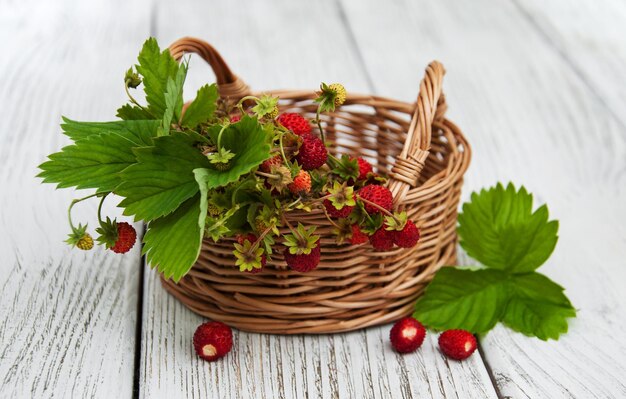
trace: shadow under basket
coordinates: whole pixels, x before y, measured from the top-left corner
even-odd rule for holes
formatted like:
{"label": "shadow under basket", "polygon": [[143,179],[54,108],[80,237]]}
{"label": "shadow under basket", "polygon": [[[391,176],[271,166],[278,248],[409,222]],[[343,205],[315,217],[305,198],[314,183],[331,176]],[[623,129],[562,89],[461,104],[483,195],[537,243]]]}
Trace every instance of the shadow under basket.
{"label": "shadow under basket", "polygon": [[[362,156],[374,166],[374,170],[389,177],[388,187],[393,192],[395,209],[405,210],[421,231],[421,241],[411,249],[396,248],[387,252],[376,252],[369,243],[358,245],[336,244],[333,228],[322,210],[289,212],[287,219],[316,226],[322,242],[321,260],[317,268],[307,273],[295,272],[286,267],[279,244],[271,260],[259,274],[240,273],[233,257],[233,239],[225,239],[217,243],[205,239],[198,261],[179,283],[162,279],[165,289],[193,311],[207,318],[220,321],[244,331],[283,334],[343,332],[390,322],[411,314],[416,300],[439,267],[456,263],[456,221],[463,176],[470,162],[470,148],[459,128],[445,117],[446,103],[441,89],[444,67],[434,60],[427,68],[415,104],[369,95],[348,94],[346,102],[334,112],[323,115],[323,124],[332,153]],[[231,72],[218,52],[206,42],[191,38],[182,38],[170,46],[171,53],[178,61],[186,53],[196,53],[208,62],[214,70],[221,97],[236,100],[252,93],[247,85]],[[314,90],[290,91],[265,91],[280,98],[280,112],[296,112],[313,119],[317,108]]]}

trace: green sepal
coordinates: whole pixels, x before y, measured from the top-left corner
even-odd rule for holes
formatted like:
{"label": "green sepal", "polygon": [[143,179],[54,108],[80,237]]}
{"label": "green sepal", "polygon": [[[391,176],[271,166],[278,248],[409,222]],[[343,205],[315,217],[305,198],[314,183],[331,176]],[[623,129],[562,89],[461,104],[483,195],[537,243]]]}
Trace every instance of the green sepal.
{"label": "green sepal", "polygon": [[315,248],[320,237],[317,235],[313,235],[316,229],[316,226],[306,227],[299,222],[296,230],[291,233],[284,236],[284,244],[289,250],[290,254],[310,254],[313,248]]}
{"label": "green sepal", "polygon": [[278,98],[268,95],[263,95],[258,99],[256,101],[256,105],[251,110],[260,118],[267,116],[272,119],[276,117],[278,113]]}
{"label": "green sepal", "polygon": [[255,248],[253,248],[254,243],[252,243],[246,239],[242,245],[237,243],[234,244],[235,249],[233,253],[236,259],[236,264],[242,272],[247,271],[251,271],[254,269],[258,269],[262,268],[262,258],[264,251],[263,247],[258,246]]}
{"label": "green sepal", "polygon": [[111,220],[108,216],[105,221],[100,221],[100,227],[96,228],[96,231],[99,235],[96,240],[97,240],[98,244],[103,245],[108,249],[114,246],[117,241],[119,237],[116,220]]}
{"label": "green sepal", "polygon": [[358,178],[360,171],[358,163],[357,158],[352,157],[345,154],[340,158],[339,162],[336,162],[332,172],[340,177],[345,181],[354,180]]}

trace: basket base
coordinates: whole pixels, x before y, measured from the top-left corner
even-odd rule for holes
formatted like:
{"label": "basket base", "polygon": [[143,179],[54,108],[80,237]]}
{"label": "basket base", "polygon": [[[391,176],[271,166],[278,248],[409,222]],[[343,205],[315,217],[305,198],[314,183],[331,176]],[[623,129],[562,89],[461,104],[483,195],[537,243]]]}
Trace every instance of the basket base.
{"label": "basket base", "polygon": [[[249,311],[240,313],[238,309],[227,307],[222,300],[219,305],[214,299],[217,292],[205,281],[192,274],[185,277],[178,283],[160,277],[165,290],[184,304],[187,308],[206,318],[223,322],[242,331],[260,333],[283,334],[319,334],[345,332],[388,323],[412,314],[415,302],[433,276],[433,273],[422,273],[427,277],[415,284],[390,292],[387,298],[381,298],[362,300],[363,306],[354,305],[341,311],[340,316],[314,317],[308,318],[301,312],[294,314],[284,308],[298,308],[298,297],[294,296],[293,304],[277,307],[277,311],[268,314],[266,309],[259,309],[257,314]],[[445,265],[456,264],[456,243],[453,239],[441,250],[438,263],[428,266],[436,270]],[[235,293],[232,299],[245,298],[245,294]],[[395,296],[397,291],[403,291],[408,288],[412,291],[408,296],[405,291]],[[355,315],[347,318],[346,315]]]}

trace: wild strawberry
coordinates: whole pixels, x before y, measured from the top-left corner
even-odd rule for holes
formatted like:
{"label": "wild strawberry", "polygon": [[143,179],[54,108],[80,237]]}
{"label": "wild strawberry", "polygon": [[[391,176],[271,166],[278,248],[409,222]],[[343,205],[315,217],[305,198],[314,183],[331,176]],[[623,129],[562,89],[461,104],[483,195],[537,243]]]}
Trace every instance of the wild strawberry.
{"label": "wild strawberry", "polygon": [[100,227],[95,230],[101,235],[97,239],[100,244],[104,244],[107,249],[111,249],[113,252],[120,253],[126,253],[134,246],[137,236],[136,232],[133,226],[125,222],[118,222],[107,217],[106,221],[100,221]]}
{"label": "wild strawberry", "polygon": [[308,254],[291,254],[288,248],[285,249],[283,254],[286,262],[289,267],[293,270],[300,272],[306,272],[310,271],[314,269],[318,266],[320,260],[321,254],[320,243],[318,242],[314,248],[312,248]]}
{"label": "wild strawberry", "polygon": [[235,237],[238,244],[243,245],[246,240],[251,241],[249,242],[253,243],[257,240],[257,236],[255,234],[251,233],[246,233],[248,234],[239,234]]}
{"label": "wild strawberry", "polygon": [[351,225],[352,235],[350,240],[351,244],[356,245],[364,243],[368,241],[369,240],[369,236],[361,231],[360,227],[356,224]]}
{"label": "wild strawberry", "polygon": [[311,170],[319,168],[326,163],[328,156],[328,152],[324,144],[320,138],[312,135],[307,135],[303,137],[303,141],[296,158],[298,162],[304,170]]}
{"label": "wild strawberry", "polygon": [[448,357],[458,360],[463,360],[470,356],[477,348],[477,343],[475,337],[468,331],[456,329],[457,330],[447,330],[440,335],[438,341],[441,351]]}
{"label": "wild strawberry", "polygon": [[393,237],[392,232],[386,230],[384,226],[376,231],[373,235],[369,236],[370,244],[378,251],[387,251],[392,249],[394,244],[393,241]]}
{"label": "wild strawberry", "polygon": [[241,120],[241,116],[239,115],[231,115],[229,119],[230,121],[230,123],[236,123],[240,121]]}
{"label": "wild strawberry", "polygon": [[300,171],[293,180],[293,182],[288,185],[288,187],[292,194],[297,195],[301,195],[308,194],[311,189],[311,177],[309,173],[304,170],[300,170]]}
{"label": "wild strawberry", "polygon": [[295,113],[283,113],[277,119],[280,124],[295,134],[299,136],[307,135],[311,133],[311,126],[308,120],[299,114]]}
{"label": "wild strawberry", "polygon": [[94,243],[93,239],[89,233],[85,233],[76,243],[76,247],[82,250],[89,250],[93,248],[94,244]]}
{"label": "wild strawberry", "polygon": [[118,238],[115,243],[110,249],[114,252],[119,253],[125,253],[129,251],[134,245],[137,237],[134,227],[129,224],[125,222],[120,222],[122,223],[117,223]]}
{"label": "wild strawberry", "polygon": [[209,215],[215,217],[215,216],[219,216],[222,212],[222,209],[216,205],[210,202],[207,205],[207,211]]}
{"label": "wild strawberry", "polygon": [[[249,233],[244,235],[240,234],[236,236],[236,240],[240,245],[244,245],[245,241],[250,241],[250,243],[254,243],[257,239],[256,235],[252,233]],[[254,274],[261,272],[263,267],[265,267],[267,260],[266,254],[262,254],[261,257],[261,268],[254,268],[251,270],[247,270],[247,272]]]}
{"label": "wild strawberry", "polygon": [[421,346],[424,340],[426,333],[424,326],[418,321],[411,317],[405,317],[396,322],[390,331],[390,340],[393,348],[400,353],[406,353],[413,352]]}
{"label": "wild strawberry", "polygon": [[77,228],[73,226],[69,221],[73,232],[68,235],[68,238],[65,242],[69,244],[82,250],[89,250],[93,248],[94,244],[93,239],[89,233],[87,233],[87,225],[83,225],[79,224]]}
{"label": "wild strawberry", "polygon": [[368,174],[372,172],[373,170],[372,165],[366,160],[358,156],[357,160],[359,168],[359,175],[357,179],[360,180],[366,180],[368,176]]}
{"label": "wild strawberry", "polygon": [[283,253],[285,261],[290,268],[299,272],[307,272],[316,268],[319,263],[321,255],[319,236],[313,234],[315,230],[315,225],[307,229],[299,222],[297,229],[291,233],[284,236],[284,244],[286,248]]}
{"label": "wild strawberry", "polygon": [[254,249],[253,245],[257,240],[257,236],[251,233],[246,234],[237,234],[236,239],[237,243],[233,252],[236,258],[236,266],[239,266],[240,270],[253,274],[261,272],[266,265],[267,259],[264,249],[258,246]]}
{"label": "wild strawberry", "polygon": [[261,171],[265,172],[266,173],[270,173],[271,171],[272,166],[273,166],[277,167],[282,165],[283,164],[281,155],[278,154],[262,162],[260,166]]}
{"label": "wild strawberry", "polygon": [[407,220],[405,225],[403,229],[399,231],[394,230],[392,235],[394,244],[400,247],[405,248],[410,248],[416,245],[420,238],[420,232],[412,220]]}
{"label": "wild strawberry", "polygon": [[373,203],[389,211],[392,209],[393,203],[393,197],[391,191],[385,187],[371,184],[365,186],[358,191],[358,195],[363,201],[365,209],[369,214],[376,214],[382,212],[381,209],[371,204]]}
{"label": "wild strawberry", "polygon": [[231,349],[233,344],[232,331],[228,326],[223,323],[216,321],[204,323],[197,328],[193,337],[193,342],[194,348],[199,357],[210,362],[214,361],[225,356]]}
{"label": "wild strawberry", "polygon": [[329,199],[324,199],[323,204],[329,216],[333,218],[344,218],[348,216],[352,211],[354,207],[352,206],[344,205],[341,209],[337,209]]}
{"label": "wild strawberry", "polygon": [[354,187],[334,181],[333,186],[328,191],[327,196],[330,196],[324,200],[323,204],[329,216],[335,218],[345,218],[351,213],[356,203],[354,193]]}
{"label": "wild strawberry", "polygon": [[345,102],[346,98],[346,91],[345,87],[341,84],[337,83],[335,83],[328,86],[328,87],[334,94],[334,104],[335,106],[339,106],[343,104]]}

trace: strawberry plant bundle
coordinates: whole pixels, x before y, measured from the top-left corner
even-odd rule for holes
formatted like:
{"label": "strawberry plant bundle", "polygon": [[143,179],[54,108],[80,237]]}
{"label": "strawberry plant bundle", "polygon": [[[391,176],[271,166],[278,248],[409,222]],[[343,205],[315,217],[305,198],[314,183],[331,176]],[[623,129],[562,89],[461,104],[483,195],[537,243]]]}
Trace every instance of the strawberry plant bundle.
{"label": "strawberry plant bundle", "polygon": [[[416,300],[439,267],[455,264],[457,211],[463,175],[470,161],[470,149],[459,128],[445,117],[446,104],[442,91],[443,66],[435,61],[428,66],[415,103],[347,92],[343,85],[322,83],[317,90],[252,92],[228,67],[218,52],[204,41],[184,37],[162,52],[154,38],[144,44],[136,65],[127,71],[123,85],[130,101],[117,110],[118,120],[107,122],[79,122],[65,118],[61,128],[73,142],[41,165],[43,181],[63,186],[96,191],[70,203],[70,245],[89,251],[96,242],[117,253],[128,252],[135,244],[137,234],[129,222],[144,222],[147,226],[141,247],[148,263],[159,271],[166,289],[195,312],[244,330],[280,333],[321,333],[351,330],[392,321],[413,312]],[[183,87],[189,66],[188,53],[196,53],[212,66],[218,82],[200,87],[192,101],[184,102]],[[99,200],[97,229],[71,221],[72,207],[84,200]],[[124,216],[116,218],[102,214],[102,202],[117,200]],[[146,98],[140,101],[136,91],[142,87]]]}

